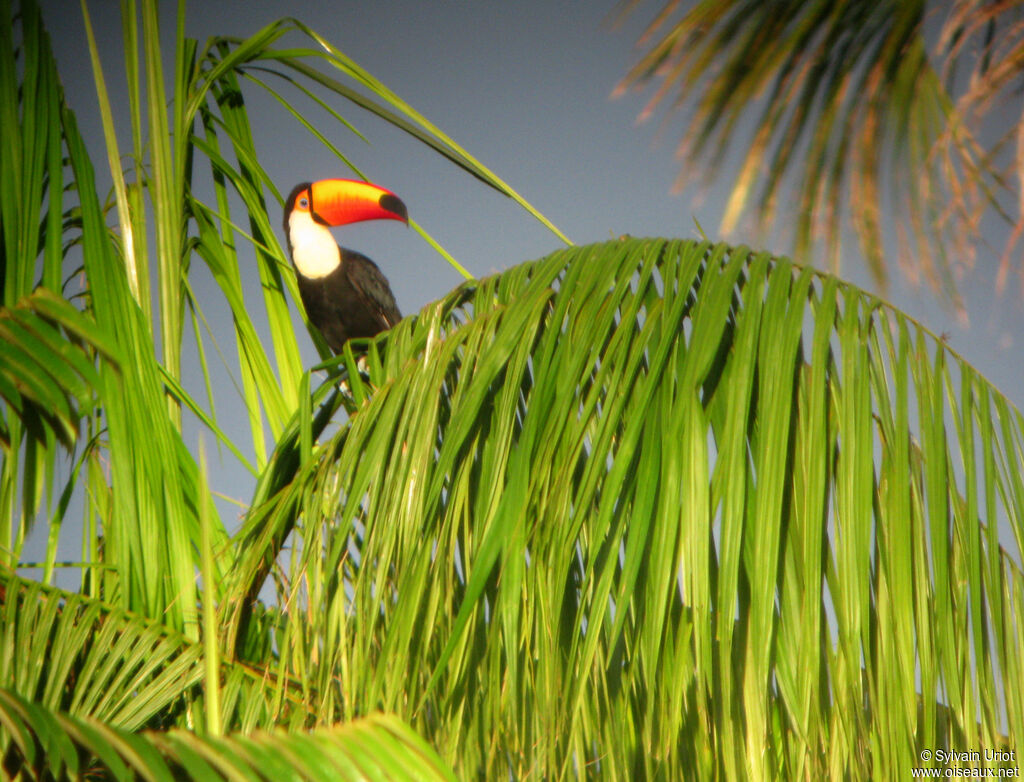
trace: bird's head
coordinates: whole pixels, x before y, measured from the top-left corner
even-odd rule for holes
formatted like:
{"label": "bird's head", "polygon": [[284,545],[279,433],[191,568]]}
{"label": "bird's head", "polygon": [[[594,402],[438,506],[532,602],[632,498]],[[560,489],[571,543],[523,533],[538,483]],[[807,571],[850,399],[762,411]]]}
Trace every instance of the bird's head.
{"label": "bird's head", "polygon": [[324,277],[334,271],[340,261],[340,252],[327,227],[377,219],[393,219],[408,223],[408,214],[405,205],[393,192],[373,184],[356,180],[326,179],[310,183],[301,183],[292,190],[285,204],[284,225],[293,260],[299,273],[310,278]]}

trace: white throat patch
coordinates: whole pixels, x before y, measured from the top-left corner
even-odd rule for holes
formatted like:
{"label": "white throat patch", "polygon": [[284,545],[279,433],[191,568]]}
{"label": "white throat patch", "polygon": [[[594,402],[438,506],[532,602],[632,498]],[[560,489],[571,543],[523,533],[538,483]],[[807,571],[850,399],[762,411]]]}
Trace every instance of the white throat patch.
{"label": "white throat patch", "polygon": [[315,221],[308,212],[293,211],[289,217],[289,233],[292,246],[293,260],[297,269],[303,277],[315,279],[322,278],[333,272],[341,262],[340,249],[327,227]]}

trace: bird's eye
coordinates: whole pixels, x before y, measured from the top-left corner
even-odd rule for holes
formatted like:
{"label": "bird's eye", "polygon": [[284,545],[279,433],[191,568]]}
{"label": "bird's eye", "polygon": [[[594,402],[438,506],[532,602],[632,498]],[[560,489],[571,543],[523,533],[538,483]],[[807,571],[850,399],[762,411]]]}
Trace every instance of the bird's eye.
{"label": "bird's eye", "polygon": [[308,198],[304,197],[303,197],[299,199],[299,205],[303,208],[308,208],[309,202],[308,203]]}

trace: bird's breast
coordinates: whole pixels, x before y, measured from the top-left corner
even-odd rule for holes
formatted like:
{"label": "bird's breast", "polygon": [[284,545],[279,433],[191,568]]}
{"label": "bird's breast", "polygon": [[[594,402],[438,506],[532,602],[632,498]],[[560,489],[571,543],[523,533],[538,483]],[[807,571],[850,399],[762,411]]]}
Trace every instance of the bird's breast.
{"label": "bird's breast", "polygon": [[289,230],[292,247],[292,259],[299,274],[310,279],[320,279],[326,277],[337,269],[341,261],[340,249],[333,237],[327,229],[316,223],[306,214],[293,213],[289,222]]}

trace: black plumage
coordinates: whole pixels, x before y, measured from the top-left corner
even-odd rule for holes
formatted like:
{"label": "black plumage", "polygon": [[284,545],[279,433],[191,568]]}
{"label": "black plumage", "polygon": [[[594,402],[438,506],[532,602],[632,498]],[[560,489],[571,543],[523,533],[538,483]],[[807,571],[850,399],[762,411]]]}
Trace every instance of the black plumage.
{"label": "black plumage", "polygon": [[332,351],[339,353],[346,341],[352,338],[368,338],[392,327],[402,319],[387,280],[374,262],[360,253],[341,248],[341,263],[332,273],[323,278],[310,280],[297,273],[298,288],[309,319],[319,330]]}

